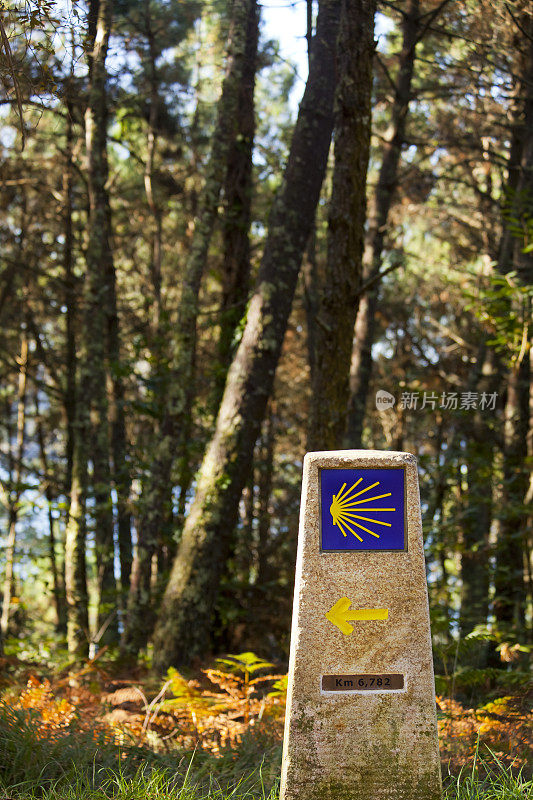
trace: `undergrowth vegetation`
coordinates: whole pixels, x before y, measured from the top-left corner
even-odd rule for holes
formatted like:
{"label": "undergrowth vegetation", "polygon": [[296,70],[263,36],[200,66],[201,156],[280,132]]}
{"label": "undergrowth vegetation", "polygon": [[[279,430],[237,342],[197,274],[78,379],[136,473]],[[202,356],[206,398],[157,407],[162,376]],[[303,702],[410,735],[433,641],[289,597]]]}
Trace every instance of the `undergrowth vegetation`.
{"label": "undergrowth vegetation", "polygon": [[214,798],[267,797],[276,785],[281,748],[263,733],[245,735],[238,749],[226,748],[217,758],[202,749],[161,754],[145,746],[117,745],[101,732],[86,730],[76,723],[49,731],[44,738],[38,718],[33,714],[3,704],[0,708],[0,787],[9,797],[31,798],[36,797],[64,799],[162,797],[186,799],[196,797]]}
{"label": "undergrowth vegetation", "polygon": [[[3,704],[0,708],[0,788],[3,800],[92,800],[158,800],[274,800],[278,797],[281,751],[280,742],[261,726],[249,730],[242,738],[238,747],[224,747],[217,756],[202,749],[156,753],[147,747],[117,745],[92,731],[85,731],[76,724],[53,730],[44,739],[38,719],[27,711],[13,708]],[[445,800],[524,800],[533,797],[533,782],[521,771],[514,771],[487,750],[483,757],[476,751],[471,762],[456,775],[445,778]]]}
{"label": "undergrowth vegetation", "polygon": [[[3,664],[7,668],[0,708],[0,800],[31,800],[35,798],[62,800],[161,798],[185,800],[274,800],[278,794],[286,684],[286,676],[272,672],[272,665],[250,652],[217,660],[213,666],[186,676],[171,668],[162,682],[138,666],[126,676],[112,660],[98,659],[85,665],[82,670],[59,673],[12,660]],[[524,683],[506,696],[485,695],[484,702],[472,708],[451,697],[437,696],[438,722],[446,800],[508,800],[533,797],[529,757],[533,747],[531,700]]]}

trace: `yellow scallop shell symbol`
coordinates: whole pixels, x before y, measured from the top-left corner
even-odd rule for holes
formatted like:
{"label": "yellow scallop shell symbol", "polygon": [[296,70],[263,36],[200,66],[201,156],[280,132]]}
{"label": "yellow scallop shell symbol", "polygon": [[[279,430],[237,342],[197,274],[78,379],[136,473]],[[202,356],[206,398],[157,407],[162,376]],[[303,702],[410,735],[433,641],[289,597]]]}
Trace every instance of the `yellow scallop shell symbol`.
{"label": "yellow scallop shell symbol", "polygon": [[370,497],[355,499],[381,484],[378,481],[355,493],[352,491],[364,480],[360,477],[347,491],[345,482],[338,492],[332,496],[332,501],[329,509],[334,523],[346,538],[348,531],[354,535],[359,541],[363,542],[362,538],[353,528],[362,530],[376,538],[380,538],[380,534],[373,530],[360,524],[357,520],[365,521],[379,526],[391,527],[391,523],[371,517],[363,516],[359,512],[370,513],[383,512],[394,512],[396,508],[388,507],[376,508],[367,506],[366,504],[391,496],[391,492],[384,493]]}

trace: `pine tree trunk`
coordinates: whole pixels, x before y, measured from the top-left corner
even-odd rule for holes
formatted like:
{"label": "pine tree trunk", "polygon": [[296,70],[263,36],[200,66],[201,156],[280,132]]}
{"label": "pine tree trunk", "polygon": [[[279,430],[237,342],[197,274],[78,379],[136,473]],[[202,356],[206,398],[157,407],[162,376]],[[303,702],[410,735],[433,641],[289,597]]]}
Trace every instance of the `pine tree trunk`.
{"label": "pine tree trunk", "polygon": [[154,639],[154,666],[161,670],[172,664],[184,664],[208,652],[212,615],[221,576],[237,517],[240,497],[250,471],[254,447],[272,388],[303,254],[311,229],[325,171],[333,124],[333,100],[335,85],[335,49],[340,9],[338,0],[323,0],[320,4],[310,72],[295,128],[282,188],[273,205],[256,289],[250,304],[244,333],[229,371],[214,433],[199,471],[195,500],[187,518],[159,616]]}
{"label": "pine tree trunk", "polygon": [[362,444],[363,429],[373,364],[372,355],[372,347],[374,342],[376,327],[376,313],[378,305],[379,293],[379,287],[375,286],[361,297],[356,318],[350,369],[349,384],[349,403],[347,415],[347,427],[345,441],[345,445],[350,448],[360,448]]}
{"label": "pine tree trunk", "polygon": [[[307,332],[307,353],[310,376],[310,385],[314,386],[316,378],[316,356],[317,320],[319,304],[319,294],[320,290],[317,257],[317,244],[316,215],[315,215],[301,269],[303,286],[303,295]],[[313,0],[306,0],[307,24],[306,38],[307,44],[308,69],[310,68],[313,37]]]}
{"label": "pine tree trunk", "polygon": [[2,606],[0,620],[0,639],[4,641],[8,631],[13,593],[16,533],[21,492],[22,464],[25,438],[26,394],[28,359],[28,341],[26,331],[24,327],[21,334],[21,346],[19,364],[17,403],[17,419],[15,449],[13,461],[13,470],[11,476],[8,503],[8,531],[5,556],[5,565]]}
{"label": "pine tree trunk", "polygon": [[[419,0],[410,0],[402,21],[403,35],[402,48],[399,59],[399,69],[394,100],[391,113],[391,124],[387,140],[383,147],[382,162],[374,198],[365,251],[365,279],[370,279],[380,274],[388,219],[398,180],[398,169],[404,141],[416,52],[416,47],[419,37],[420,15]],[[375,284],[361,300],[357,314],[350,371],[350,395],[345,442],[346,446],[356,448],[361,446],[363,424],[372,370],[372,348],[375,332],[375,319],[379,295],[379,284]]]}
{"label": "pine tree trunk", "polygon": [[[63,396],[63,404],[66,421],[65,460],[65,480],[63,491],[67,499],[65,530],[69,527],[70,505],[76,435],[76,381],[77,367],[76,344],[76,329],[78,310],[76,278],[73,269],[73,246],[74,242],[73,231],[73,149],[74,145],[73,108],[70,83],[67,82],[65,89],[65,146],[62,182],[63,198],[63,225],[64,243],[63,256],[65,319],[65,390]],[[60,613],[64,620],[58,621],[67,636],[67,646],[77,648],[77,643],[68,638],[68,621],[69,613],[67,600],[66,579],[67,560],[65,551],[61,579],[63,608]]]}
{"label": "pine tree trunk", "polygon": [[[90,434],[87,455],[92,463],[92,490],[94,505],[97,584],[98,629],[116,612],[117,594],[114,573],[114,526],[111,496],[110,439],[108,412],[106,361],[106,336],[109,332],[110,284],[109,273],[113,270],[110,237],[111,227],[109,200],[106,186],[108,177],[107,142],[106,62],[111,22],[111,0],[91,0],[89,7],[88,59],[89,63],[89,97],[85,116],[89,201],[88,240],[86,255],[86,267],[84,329],[84,357],[80,361],[82,390],[90,409],[87,424],[80,429]],[[104,641],[117,637],[116,619],[108,628]]]}
{"label": "pine tree trunk", "polygon": [[49,530],[49,546],[50,564],[52,576],[52,588],[56,613],[56,631],[62,637],[66,636],[67,624],[65,589],[62,576],[57,565],[56,549],[55,522],[52,512],[53,498],[53,478],[50,472],[46,450],[45,436],[39,407],[38,390],[35,391],[35,405],[36,423],[44,486],[44,493],[46,498]]}
{"label": "pine tree trunk", "polygon": [[449,487],[448,477],[450,472],[450,464],[455,456],[456,446],[456,431],[446,442],[446,448],[444,449],[443,427],[442,420],[437,427],[435,451],[435,462],[437,466],[433,479],[433,490],[430,495],[424,518],[432,533],[432,538],[436,540],[434,546],[435,556],[440,568],[440,575],[438,579],[438,593],[437,597],[438,607],[446,622],[446,630],[441,634],[447,642],[451,631],[450,619],[450,593],[448,585],[448,574],[446,566],[447,553],[444,540],[441,536],[439,541],[444,504]]}
{"label": "pine tree trunk", "polygon": [[260,456],[258,466],[258,486],[257,533],[258,537],[257,546],[257,573],[256,586],[265,586],[268,580],[269,535],[271,518],[270,511],[270,504],[274,471],[274,447],[275,443],[274,422],[274,415],[271,402],[267,413],[260,442]]}
{"label": "pine tree trunk", "polygon": [[68,521],[66,529],[65,552],[65,588],[67,607],[67,642],[69,654],[78,658],[84,658],[88,653],[89,626],[88,619],[88,602],[85,553],[87,529],[86,524],[87,474],[86,442],[87,435],[81,426],[87,425],[86,401],[80,391],[76,399],[76,430]]}
{"label": "pine tree trunk", "polygon": [[128,605],[128,616],[123,643],[125,648],[134,651],[145,644],[151,631],[152,609],[150,589],[150,565],[166,521],[170,516],[168,488],[171,484],[171,472],[177,453],[181,454],[186,447],[194,392],[194,368],[196,352],[196,324],[201,281],[207,260],[209,245],[216,220],[231,147],[235,137],[235,127],[243,73],[246,48],[246,36],[250,4],[256,0],[235,0],[229,41],[227,66],[218,107],[217,121],[212,137],[210,154],[191,246],[182,280],[182,291],[173,344],[176,356],[170,376],[167,403],[151,467],[143,483],[136,560]]}
{"label": "pine tree trunk", "polygon": [[[150,332],[151,340],[150,347],[154,368],[154,381],[158,388],[154,402],[156,410],[154,424],[154,441],[158,441],[161,434],[161,423],[168,396],[169,356],[166,350],[168,337],[168,326],[164,321],[162,297],[162,214],[154,189],[154,167],[158,145],[158,117],[161,103],[159,95],[159,77],[157,67],[157,60],[160,54],[152,24],[151,0],[144,0],[144,20],[148,49],[146,73],[150,90],[144,183],[146,198],[152,219],[150,254],[150,271],[153,295]],[[136,651],[145,644],[152,630],[150,613],[153,602],[151,586],[152,572],[152,558],[158,548],[160,553],[170,546],[170,535],[172,512],[172,487],[170,477],[160,479],[153,473],[144,478],[142,488],[142,498],[146,497],[145,481],[159,486],[158,513],[160,524],[152,546],[148,546],[146,515],[140,514],[136,528],[139,535],[133,561],[125,629],[121,644],[122,648]]]}
{"label": "pine tree trunk", "polygon": [[73,227],[72,222],[73,200],[73,105],[70,96],[70,87],[67,83],[65,103],[65,148],[62,187],[63,191],[63,232],[64,238],[63,261],[66,312],[65,351],[65,367],[66,377],[63,401],[66,420],[66,444],[65,448],[66,470],[64,492],[69,498],[71,489],[75,435],[76,405],[76,332],[77,302],[76,281],[73,271]]}
{"label": "pine tree trunk", "polygon": [[489,605],[489,537],[492,518],[492,495],[490,489],[493,483],[493,448],[484,426],[477,419],[467,441],[465,459],[467,466],[467,478],[468,492],[462,519],[461,580],[461,600],[460,623],[461,635],[465,636],[477,626],[487,624]]}
{"label": "pine tree trunk", "polygon": [[236,124],[233,140],[229,149],[227,167],[223,190],[224,197],[223,244],[224,252],[222,270],[222,300],[219,313],[220,327],[218,346],[218,363],[214,404],[215,414],[222,396],[228,367],[231,361],[235,331],[244,314],[248,297],[250,270],[250,255],[249,232],[251,217],[252,181],[252,158],[255,130],[254,88],[257,65],[257,52],[259,32],[259,11],[256,1],[249,2],[242,78],[239,90]]}
{"label": "pine tree trunk", "polygon": [[526,592],[524,577],[524,565],[527,531],[527,511],[524,504],[529,484],[528,471],[525,461],[529,421],[530,364],[527,355],[512,367],[507,376],[507,400],[505,410],[505,425],[503,455],[504,461],[500,519],[499,519],[496,548],[494,614],[497,622],[503,627],[513,628],[517,632],[523,632],[525,628]]}
{"label": "pine tree trunk", "polygon": [[[499,626],[504,629],[513,627],[516,632],[523,633],[525,626],[526,592],[524,569],[528,548],[526,543],[528,518],[525,503],[529,481],[529,472],[526,460],[529,434],[531,378],[530,374],[531,332],[531,300],[523,295],[509,310],[523,325],[523,336],[520,352],[515,354],[507,374],[505,418],[504,426],[502,508],[498,526],[495,560],[495,576],[494,615]],[[533,195],[533,17],[525,13],[522,17],[520,45],[517,49],[516,86],[517,101],[510,152],[507,200],[509,204],[507,214],[511,224],[506,224],[502,239],[498,268],[504,274],[516,269],[518,281],[523,285],[533,284],[533,253],[523,251],[529,239],[527,233],[523,238],[516,233],[516,227],[526,230],[531,218],[531,199]]]}
{"label": "pine tree trunk", "polygon": [[63,264],[65,283],[66,328],[65,343],[66,381],[64,399],[64,406],[66,418],[66,437],[65,458],[66,462],[65,491],[68,497],[68,506],[66,528],[64,568],[64,578],[67,622],[67,646],[70,654],[81,658],[88,653],[88,603],[85,560],[86,528],[85,508],[87,485],[87,446],[85,428],[89,414],[85,406],[88,401],[77,385],[77,355],[76,328],[78,313],[76,278],[73,269],[73,229],[72,220],[73,198],[73,104],[67,86],[66,95],[66,128],[65,161],[63,172],[63,225],[64,237]]}
{"label": "pine tree trunk", "polygon": [[106,308],[107,324],[107,351],[111,388],[110,424],[111,430],[112,481],[116,491],[117,501],[117,526],[120,573],[121,596],[127,599],[132,565],[132,547],[130,501],[131,481],[128,453],[125,412],[125,391],[121,368],[121,351],[116,294],[116,277],[112,256],[107,263],[107,304]]}
{"label": "pine tree trunk", "polygon": [[348,382],[353,331],[361,281],[364,229],[366,214],[366,177],[370,144],[372,71],[374,48],[374,18],[376,5],[374,1],[344,2],[339,35],[339,81],[335,101],[335,160],[328,223],[328,248],[324,284],[318,312],[319,324],[316,329],[316,365],[311,400],[308,446],[310,450],[336,449],[341,446],[345,430],[349,389]]}
{"label": "pine tree trunk", "polygon": [[[490,532],[493,514],[494,452],[493,432],[485,411],[477,410],[461,432],[465,442],[465,456],[467,483],[467,492],[463,500],[463,512],[461,518],[461,579],[460,632],[463,637],[473,631],[477,625],[487,625],[489,610],[490,568]],[[476,365],[468,389],[480,393],[492,393],[497,387],[494,379],[496,374],[494,353],[483,341],[478,350]],[[471,666],[486,667],[487,647],[480,646],[475,653],[468,655]]]}
{"label": "pine tree trunk", "polygon": [[302,266],[303,296],[307,330],[307,353],[310,375],[310,385],[314,386],[316,378],[316,356],[317,322],[320,289],[319,285],[316,246],[316,222],[315,220],[308,242]]}

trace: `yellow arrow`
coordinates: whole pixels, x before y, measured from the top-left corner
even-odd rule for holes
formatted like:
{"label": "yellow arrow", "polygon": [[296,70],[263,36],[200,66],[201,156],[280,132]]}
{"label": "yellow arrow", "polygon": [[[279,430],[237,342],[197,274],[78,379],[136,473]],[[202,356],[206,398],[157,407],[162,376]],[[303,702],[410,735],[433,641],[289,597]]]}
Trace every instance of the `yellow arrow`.
{"label": "yellow arrow", "polygon": [[328,620],[341,630],[340,631],[347,636],[353,632],[353,626],[349,624],[349,621],[379,620],[384,620],[388,619],[388,609],[362,609],[358,610],[350,609],[351,599],[344,597],[337,601],[325,615]]}

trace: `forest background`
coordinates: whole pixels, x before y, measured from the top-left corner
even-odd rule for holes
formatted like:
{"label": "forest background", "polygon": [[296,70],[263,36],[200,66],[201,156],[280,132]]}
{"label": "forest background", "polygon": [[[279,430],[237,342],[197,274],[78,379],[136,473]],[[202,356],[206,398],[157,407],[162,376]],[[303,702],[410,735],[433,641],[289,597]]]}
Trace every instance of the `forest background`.
{"label": "forest background", "polygon": [[[244,703],[231,713],[239,738],[252,720],[248,679],[260,664],[283,671],[287,662],[302,462],[306,450],[348,447],[407,450],[418,457],[437,686],[443,713],[459,700],[466,707],[503,698],[521,731],[533,634],[531,312],[533,273],[533,14],[524,0],[309,1],[291,5],[306,34],[309,73],[299,111],[294,100],[305,88],[297,68],[265,34],[256,0],[129,0],[65,3],[41,1],[1,5],[0,383],[2,604],[0,645],[8,695],[29,679],[22,705],[56,703],[43,676],[61,681],[80,663],[127,683],[166,673],[165,690],[201,708],[204,688],[181,679],[219,654],[242,654],[219,667]],[[264,679],[275,707],[283,692]],[[154,725],[146,716],[143,738]]]}

